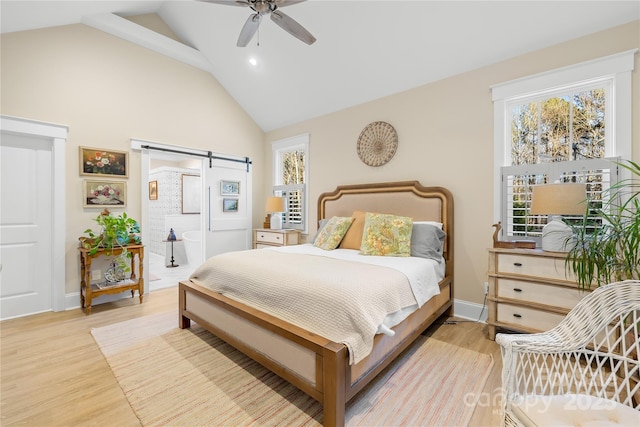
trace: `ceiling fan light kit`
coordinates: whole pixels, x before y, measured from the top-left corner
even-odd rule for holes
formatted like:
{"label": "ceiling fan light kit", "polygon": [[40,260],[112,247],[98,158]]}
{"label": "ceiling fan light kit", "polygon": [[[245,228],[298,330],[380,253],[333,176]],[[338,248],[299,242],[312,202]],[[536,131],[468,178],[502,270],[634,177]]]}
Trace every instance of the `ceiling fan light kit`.
{"label": "ceiling fan light kit", "polygon": [[295,20],[278,9],[280,8],[300,3],[307,0],[248,0],[244,1],[240,0],[200,0],[205,2],[226,5],[245,7],[250,7],[255,13],[249,16],[244,25],[238,38],[237,47],[246,47],[257,31],[264,15],[269,15],[271,20],[284,30],[305,43],[309,45],[313,44],[316,40],[314,36]]}

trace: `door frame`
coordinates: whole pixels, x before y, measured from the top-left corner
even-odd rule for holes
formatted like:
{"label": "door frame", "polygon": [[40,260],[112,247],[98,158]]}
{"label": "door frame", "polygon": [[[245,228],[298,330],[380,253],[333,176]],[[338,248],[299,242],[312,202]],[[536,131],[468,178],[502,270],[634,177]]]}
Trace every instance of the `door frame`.
{"label": "door frame", "polygon": [[[143,222],[148,220],[149,214],[149,200],[143,195],[148,194],[148,186],[150,167],[150,150],[142,147],[148,145],[156,148],[160,148],[170,150],[176,150],[182,154],[187,155],[192,154],[196,157],[200,157],[207,156],[209,152],[201,149],[197,149],[145,140],[132,138],[130,142],[131,151],[141,152],[140,161],[140,171],[141,219]],[[201,230],[203,234],[202,245],[202,252],[204,257],[205,251],[205,243],[204,234],[208,228],[208,215],[204,213],[208,211],[205,184],[205,180],[202,179],[201,221]],[[144,271],[145,293],[149,293],[150,283],[148,277],[150,271],[149,264],[149,257],[144,257]],[[141,238],[142,242],[148,241],[149,237],[148,227],[141,226]],[[202,169],[209,167],[207,158],[202,158]],[[224,155],[226,157],[240,160],[244,160],[244,157]],[[223,156],[220,153],[211,153],[215,156]],[[204,169],[200,175],[204,177]],[[252,199],[251,195],[248,200]],[[251,209],[251,205],[247,208]]]}
{"label": "door frame", "polygon": [[66,286],[65,282],[66,272],[66,232],[65,211],[66,207],[65,156],[68,131],[67,126],[4,115],[0,115],[0,129],[5,133],[40,138],[51,143],[52,156],[51,183],[56,192],[51,201],[52,206],[51,227],[51,245],[50,252],[52,256],[51,270],[52,284],[52,311],[64,311],[66,307]]}
{"label": "door frame", "polygon": [[[130,143],[131,151],[137,151],[141,153],[140,160],[140,189],[141,199],[140,203],[141,211],[141,242],[148,242],[150,238],[149,228],[145,226],[145,220],[148,224],[149,214],[149,198],[144,196],[149,192],[148,185],[150,169],[150,150],[142,147],[150,145],[171,150],[178,150],[187,153],[192,153],[199,156],[203,151],[190,149],[178,146],[159,143],[151,141],[131,138]],[[150,268],[149,264],[150,260],[150,256],[145,256],[143,261],[144,267],[144,291],[147,295],[150,291],[150,283],[149,278]],[[204,215],[201,215],[201,231],[204,224]]]}

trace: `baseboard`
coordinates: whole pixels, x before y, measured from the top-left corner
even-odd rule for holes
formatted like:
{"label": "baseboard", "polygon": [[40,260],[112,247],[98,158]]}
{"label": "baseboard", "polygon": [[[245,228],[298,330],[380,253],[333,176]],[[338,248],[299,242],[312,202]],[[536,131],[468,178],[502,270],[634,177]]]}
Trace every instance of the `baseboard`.
{"label": "baseboard", "polygon": [[[93,299],[92,306],[103,303],[110,302],[125,298],[131,298],[131,294],[127,291],[123,291],[122,293],[118,294],[102,295]],[[80,292],[75,292],[73,293],[69,293],[65,295],[65,310],[69,310],[81,308],[80,297]]]}
{"label": "baseboard", "polygon": [[[467,301],[454,299],[454,313],[456,317],[477,321],[486,322],[487,316],[487,308],[483,305]],[[66,310],[68,310],[80,308],[80,295],[78,291],[74,293],[65,294],[65,304]],[[114,294],[116,295],[103,295],[93,300],[96,304],[113,301],[130,296],[126,295]]]}
{"label": "baseboard", "polygon": [[454,299],[454,316],[462,318],[482,322],[486,322],[487,318],[487,310],[486,305],[479,304],[462,300]]}

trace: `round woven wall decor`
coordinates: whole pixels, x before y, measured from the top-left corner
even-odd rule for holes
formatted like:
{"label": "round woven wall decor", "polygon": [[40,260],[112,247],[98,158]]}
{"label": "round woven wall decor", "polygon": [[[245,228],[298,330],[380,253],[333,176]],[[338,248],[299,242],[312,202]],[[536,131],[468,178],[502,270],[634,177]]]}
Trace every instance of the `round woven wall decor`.
{"label": "round woven wall decor", "polygon": [[396,131],[389,123],[378,121],[369,124],[362,130],[357,143],[357,152],[360,159],[366,164],[370,166],[380,166],[385,164],[391,160],[395,154],[398,144],[398,139]]}

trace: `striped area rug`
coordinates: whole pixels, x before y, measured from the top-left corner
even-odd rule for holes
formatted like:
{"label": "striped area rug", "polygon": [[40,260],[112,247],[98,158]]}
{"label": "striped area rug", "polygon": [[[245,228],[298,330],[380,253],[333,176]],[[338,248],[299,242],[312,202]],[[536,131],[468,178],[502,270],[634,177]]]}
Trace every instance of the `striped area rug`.
{"label": "striped area rug", "polygon": [[[322,421],[322,406],[317,402],[195,324],[188,330],[177,329],[177,313],[173,312],[144,317],[92,330],[93,335],[138,418],[144,426],[320,426]],[[464,349],[430,338],[420,337],[417,342],[347,405],[347,426],[467,426],[493,363],[491,356]]]}

